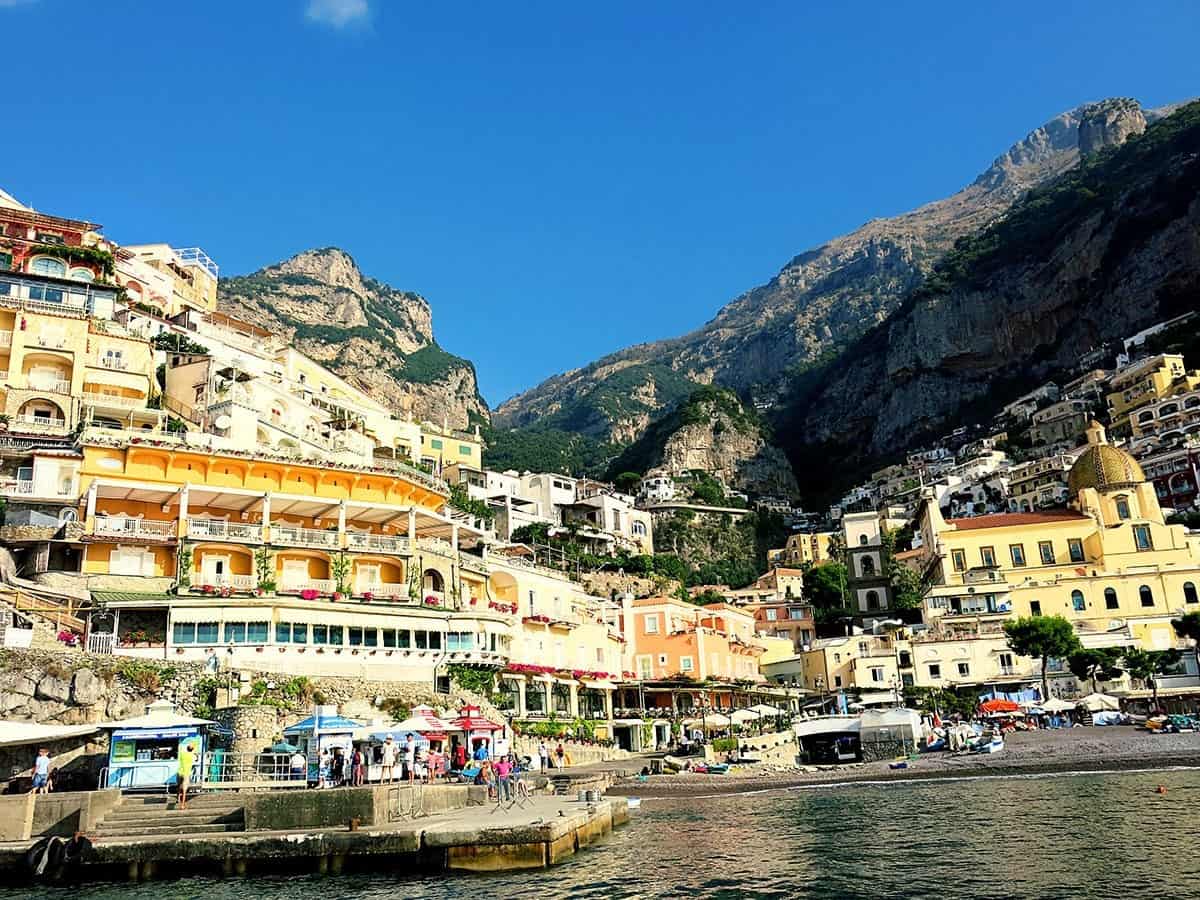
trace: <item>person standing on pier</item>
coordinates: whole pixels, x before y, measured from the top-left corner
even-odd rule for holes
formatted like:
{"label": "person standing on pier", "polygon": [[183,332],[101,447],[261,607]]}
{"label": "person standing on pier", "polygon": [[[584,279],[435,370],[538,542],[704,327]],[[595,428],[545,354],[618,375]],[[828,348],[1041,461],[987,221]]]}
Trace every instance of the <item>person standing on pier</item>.
{"label": "person standing on pier", "polygon": [[416,754],[416,746],[413,734],[409,732],[404,745],[404,764],[408,782],[411,786],[414,781],[415,774]]}
{"label": "person standing on pier", "polygon": [[465,745],[456,741],[453,748],[452,755],[453,768],[457,771],[461,771],[466,767],[467,759],[467,753]]}
{"label": "person standing on pier", "polygon": [[550,754],[549,749],[545,741],[543,739],[539,744],[538,751],[542,773],[549,770],[549,764]]}
{"label": "person standing on pier", "polygon": [[396,752],[397,748],[393,740],[392,735],[388,734],[382,747],[382,756],[381,761],[383,769],[382,774],[382,780],[388,783],[392,783],[394,776],[394,769],[396,762]]}
{"label": "person standing on pier", "polygon": [[177,790],[178,802],[177,808],[184,811],[187,807],[187,794],[196,759],[196,747],[194,743],[188,741],[179,749],[178,758]]}
{"label": "person standing on pier", "polygon": [[501,757],[495,764],[495,771],[498,783],[498,792],[497,797],[498,801],[511,801],[511,782],[512,764],[507,757]]}

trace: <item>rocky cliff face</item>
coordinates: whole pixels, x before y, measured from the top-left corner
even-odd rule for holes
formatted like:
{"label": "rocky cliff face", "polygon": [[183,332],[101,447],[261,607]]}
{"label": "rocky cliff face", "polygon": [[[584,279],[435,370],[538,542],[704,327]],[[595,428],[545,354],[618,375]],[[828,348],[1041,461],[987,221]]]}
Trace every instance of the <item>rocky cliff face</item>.
{"label": "rocky cliff face", "polygon": [[[1113,153],[1099,156],[1015,205],[1009,215],[955,249],[887,322],[871,331],[803,385],[794,384],[796,398],[782,428],[796,471],[805,473],[806,492],[816,494],[859,464],[872,464],[964,420],[987,418],[1005,403],[1044,380],[1069,374],[1083,355],[1152,323],[1193,308],[1200,293],[1200,103],[1193,103],[1157,123]],[[1137,125],[1111,122],[1106,112],[1098,128],[1118,135]]]}
{"label": "rocky cliff face", "polygon": [[1139,132],[1140,109],[1132,101],[1081,107],[1051,119],[1001,155],[973,183],[952,196],[895,218],[874,220],[855,231],[793,258],[771,281],[736,298],[699,330],[680,338],[635,346],[550,380],[500,405],[495,422],[505,427],[539,426],[561,428],[619,442],[635,438],[664,410],[689,395],[696,385],[715,384],[731,387],[767,407],[784,402],[791,375],[840,349],[889,315],[958,239],[991,223],[1028,190],[1064,173],[1079,161],[1081,125],[1086,122],[1088,151]]}
{"label": "rocky cliff face", "polygon": [[795,477],[783,452],[771,442],[769,429],[765,422],[744,407],[733,391],[707,387],[696,391],[679,407],[655,423],[610,465],[610,474],[613,478],[622,471],[634,471],[643,474],[651,468],[662,468],[677,476],[697,469],[718,478],[726,487],[753,495],[796,496],[798,491]]}
{"label": "rocky cliff face", "polygon": [[1131,136],[1142,133],[1147,125],[1147,120],[1137,101],[1127,98],[1114,98],[1090,106],[1085,109],[1079,125],[1079,151],[1082,156],[1088,156],[1104,148],[1121,145]]}
{"label": "rocky cliff face", "polygon": [[489,411],[479,395],[473,367],[468,361],[443,351],[434,340],[430,305],[421,295],[396,289],[363,275],[349,254],[335,247],[308,251],[249,275],[224,279],[219,287],[221,309],[288,338],[298,348],[397,412],[441,423],[446,417],[451,427],[467,428],[472,416],[487,418]]}

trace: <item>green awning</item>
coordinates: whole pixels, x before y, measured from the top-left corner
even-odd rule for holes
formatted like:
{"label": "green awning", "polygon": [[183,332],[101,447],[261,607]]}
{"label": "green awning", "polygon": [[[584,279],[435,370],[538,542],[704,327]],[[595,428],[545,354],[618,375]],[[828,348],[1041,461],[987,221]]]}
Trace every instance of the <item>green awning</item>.
{"label": "green awning", "polygon": [[98,604],[109,605],[115,603],[151,603],[170,604],[178,599],[175,595],[163,593],[151,593],[116,591],[92,591],[91,596],[94,602]]}

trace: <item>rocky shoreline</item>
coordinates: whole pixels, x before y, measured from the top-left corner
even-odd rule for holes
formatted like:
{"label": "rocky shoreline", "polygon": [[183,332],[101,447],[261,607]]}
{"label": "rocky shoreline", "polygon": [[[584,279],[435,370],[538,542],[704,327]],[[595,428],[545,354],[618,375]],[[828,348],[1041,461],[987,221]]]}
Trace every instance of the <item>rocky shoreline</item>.
{"label": "rocky shoreline", "polygon": [[1154,735],[1125,726],[1022,733],[1008,737],[1005,749],[998,754],[930,754],[909,762],[907,769],[891,769],[887,762],[821,767],[748,766],[731,770],[727,775],[680,774],[651,776],[645,782],[630,778],[619,781],[610,788],[610,794],[648,798],[681,798],[884,781],[939,780],[969,777],[1006,777],[1064,773],[1200,767],[1200,733]]}

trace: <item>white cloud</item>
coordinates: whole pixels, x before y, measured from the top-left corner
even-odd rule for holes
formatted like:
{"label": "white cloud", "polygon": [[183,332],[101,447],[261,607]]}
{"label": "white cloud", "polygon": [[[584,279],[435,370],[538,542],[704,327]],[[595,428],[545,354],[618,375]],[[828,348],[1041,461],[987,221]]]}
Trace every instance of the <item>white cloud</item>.
{"label": "white cloud", "polygon": [[35,2],[35,0],[0,0],[0,9],[6,8],[10,8],[28,4],[29,3]]}
{"label": "white cloud", "polygon": [[[305,13],[305,16],[309,21],[338,28],[342,28],[365,21],[370,13],[368,0],[309,0]],[[10,0],[0,0],[1,5]]]}

